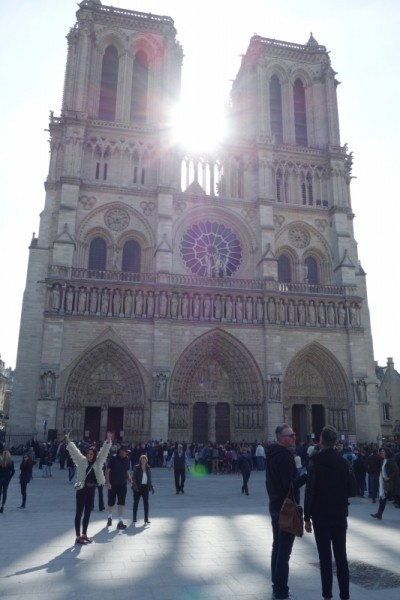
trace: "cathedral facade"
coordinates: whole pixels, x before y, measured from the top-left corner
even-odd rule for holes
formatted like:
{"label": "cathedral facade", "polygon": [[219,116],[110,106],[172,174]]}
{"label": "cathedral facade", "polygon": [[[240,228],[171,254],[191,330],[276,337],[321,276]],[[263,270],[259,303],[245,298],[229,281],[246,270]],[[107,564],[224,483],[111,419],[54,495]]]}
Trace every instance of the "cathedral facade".
{"label": "cathedral facade", "polygon": [[329,423],[337,427],[343,439],[375,440],[380,424],[365,276],[358,260],[350,195],[352,156],[340,141],[335,75],[327,50],[312,37],[303,45],[253,36],[232,87],[228,134],[215,155],[190,155],[171,142],[171,111],[179,99],[183,53],[171,18],[105,6],[98,0],[81,1],[70,33],[61,116],[50,115],[50,163],[39,233],[31,242],[9,428],[12,433],[46,434],[46,429],[99,440],[109,428],[126,441],[157,439],[212,441],[271,439],[277,423],[289,421],[302,442]]}

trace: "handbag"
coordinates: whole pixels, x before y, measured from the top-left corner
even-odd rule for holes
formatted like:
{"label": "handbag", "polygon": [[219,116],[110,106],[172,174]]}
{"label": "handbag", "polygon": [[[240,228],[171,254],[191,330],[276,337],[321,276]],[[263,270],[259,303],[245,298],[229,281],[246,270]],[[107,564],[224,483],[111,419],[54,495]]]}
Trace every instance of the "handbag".
{"label": "handbag", "polygon": [[93,468],[93,464],[87,473],[84,480],[82,481],[76,482],[74,485],[74,491],[76,492],[81,490],[84,488],[86,479],[90,472]]}
{"label": "handbag", "polygon": [[383,482],[383,486],[384,490],[386,493],[390,493],[394,492],[395,487],[393,479],[384,479]]}
{"label": "handbag", "polygon": [[279,525],[281,530],[298,537],[302,537],[304,532],[303,513],[302,507],[298,505],[295,499],[293,483],[291,483],[288,494],[282,505],[279,515]]}

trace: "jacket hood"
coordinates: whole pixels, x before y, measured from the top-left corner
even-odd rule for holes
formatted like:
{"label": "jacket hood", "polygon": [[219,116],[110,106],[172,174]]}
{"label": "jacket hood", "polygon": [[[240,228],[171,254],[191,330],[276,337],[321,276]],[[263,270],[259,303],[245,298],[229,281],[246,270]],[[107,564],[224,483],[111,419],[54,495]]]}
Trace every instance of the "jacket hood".
{"label": "jacket hood", "polygon": [[338,453],[335,449],[331,448],[320,450],[320,451],[312,456],[311,459],[316,465],[319,465],[327,469],[331,468],[332,469],[336,468],[338,462],[338,458],[344,459]]}
{"label": "jacket hood", "polygon": [[266,452],[266,456],[267,460],[269,460],[274,459],[277,455],[288,452],[292,454],[291,450],[277,443],[274,443],[267,447]]}

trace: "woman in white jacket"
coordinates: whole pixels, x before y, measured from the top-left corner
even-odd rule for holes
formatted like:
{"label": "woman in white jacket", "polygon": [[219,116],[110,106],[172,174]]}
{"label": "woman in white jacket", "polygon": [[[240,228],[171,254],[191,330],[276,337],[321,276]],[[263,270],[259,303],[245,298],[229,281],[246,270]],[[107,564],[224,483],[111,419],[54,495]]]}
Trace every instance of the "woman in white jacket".
{"label": "woman in white jacket", "polygon": [[[76,543],[84,545],[92,542],[87,535],[87,530],[91,513],[94,503],[94,496],[97,485],[105,485],[105,480],[103,468],[111,447],[112,441],[112,434],[107,432],[107,439],[103,444],[99,452],[95,447],[91,447],[87,450],[86,455],[83,455],[74,443],[69,438],[69,434],[65,434],[65,440],[67,444],[67,449],[73,461],[77,468],[77,477],[76,481],[80,483],[79,488],[76,492],[76,508],[75,519]],[[81,519],[82,521],[82,536],[81,533]]]}

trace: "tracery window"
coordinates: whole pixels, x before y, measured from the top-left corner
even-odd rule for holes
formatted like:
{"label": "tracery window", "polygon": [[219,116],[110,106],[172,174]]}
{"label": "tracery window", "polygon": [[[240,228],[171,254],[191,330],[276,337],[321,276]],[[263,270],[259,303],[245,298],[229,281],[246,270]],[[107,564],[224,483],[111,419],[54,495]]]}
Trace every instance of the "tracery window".
{"label": "tracery window", "polygon": [[89,260],[88,269],[106,270],[107,249],[106,242],[101,237],[97,237],[92,240],[90,244],[89,253]]}
{"label": "tracery window", "polygon": [[124,272],[139,273],[141,264],[141,248],[139,244],[136,240],[128,240],[124,245],[123,249],[122,262],[122,271]]}
{"label": "tracery window", "polygon": [[305,260],[306,274],[305,278],[307,283],[311,285],[318,285],[319,281],[317,261],[312,257],[307,257]]}
{"label": "tracery window", "polygon": [[295,137],[296,145],[301,146],[308,146],[307,130],[306,109],[305,90],[302,82],[299,78],[295,80],[293,93],[294,95],[294,110],[295,132]]}
{"label": "tracery window", "polygon": [[270,98],[270,118],[271,134],[275,137],[275,141],[278,145],[283,143],[283,130],[282,107],[282,100],[281,85],[277,75],[272,75],[269,88]]}
{"label": "tracery window", "polygon": [[107,47],[103,57],[101,79],[99,110],[99,119],[111,121],[115,121],[116,111],[117,87],[118,83],[119,58],[117,49],[112,45]]}
{"label": "tracery window", "polygon": [[181,241],[181,246],[180,250],[183,261],[186,267],[195,275],[207,277],[230,277],[236,272],[241,263],[243,255],[241,244],[235,232],[221,223],[214,221],[203,221],[192,226],[184,235]]}
{"label": "tracery window", "polygon": [[133,64],[132,85],[131,114],[131,121],[142,122],[146,121],[147,114],[148,92],[148,78],[149,74],[148,61],[146,54],[142,51],[138,51],[135,56]]}
{"label": "tracery window", "polygon": [[292,279],[291,272],[291,266],[290,259],[284,253],[278,257],[278,281],[282,283],[291,283]]}

